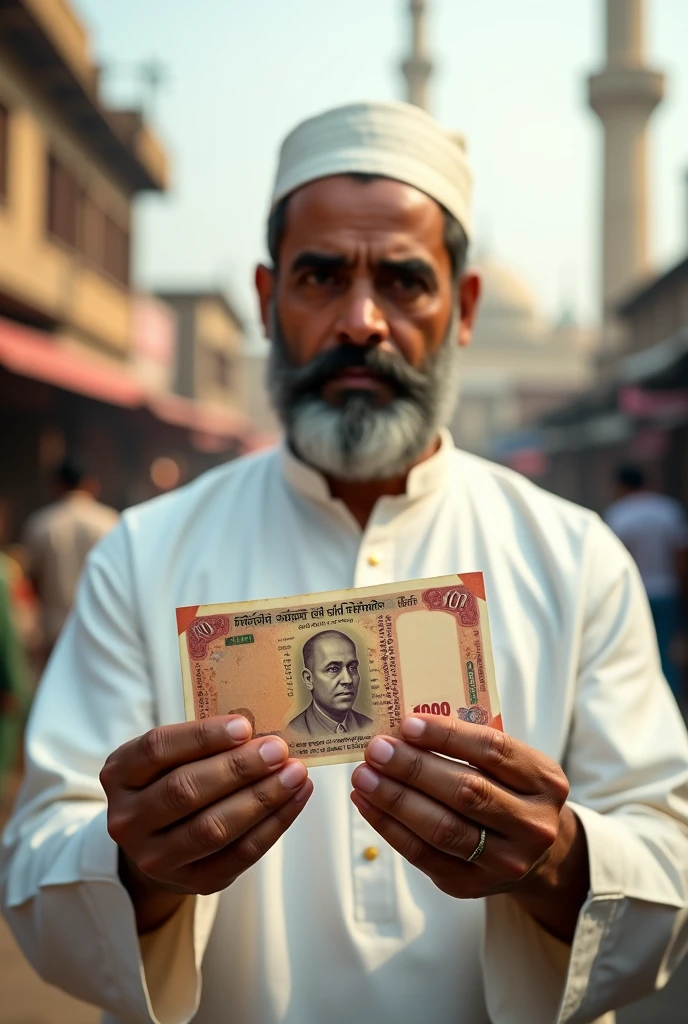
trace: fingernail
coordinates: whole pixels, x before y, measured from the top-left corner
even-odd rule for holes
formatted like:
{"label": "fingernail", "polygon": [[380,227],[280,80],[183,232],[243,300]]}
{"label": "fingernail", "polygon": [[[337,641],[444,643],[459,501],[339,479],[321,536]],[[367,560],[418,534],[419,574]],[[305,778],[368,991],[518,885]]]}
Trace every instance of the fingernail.
{"label": "fingernail", "polygon": [[404,736],[411,739],[417,739],[422,735],[426,728],[427,723],[422,719],[411,716],[403,720],[401,727],[401,731]]}
{"label": "fingernail", "polygon": [[374,761],[380,764],[387,764],[391,759],[394,753],[394,746],[384,738],[379,736],[373,738],[368,745],[369,752]]}
{"label": "fingernail", "polygon": [[301,787],[292,799],[297,804],[304,804],[309,797],[312,791],[312,787],[309,785],[307,780]]}
{"label": "fingernail", "polygon": [[305,766],[299,761],[293,761],[285,766],[278,774],[277,776],[284,787],[288,789],[296,789],[303,784],[305,780],[306,772]]}
{"label": "fingernail", "polygon": [[351,802],[359,809],[375,811],[373,805],[359,792],[355,790],[352,795],[355,799]]}
{"label": "fingernail", "polygon": [[271,739],[262,744],[260,748],[260,755],[267,766],[273,767],[285,761],[288,755],[288,749],[285,743],[277,739]]}
{"label": "fingernail", "polygon": [[251,727],[249,722],[243,717],[239,717],[231,720],[226,724],[226,728],[232,740],[236,741],[240,741],[249,739],[251,735]]}
{"label": "fingernail", "polygon": [[358,769],[352,780],[354,787],[365,793],[371,793],[378,787],[381,778],[373,771],[367,767],[363,766]]}

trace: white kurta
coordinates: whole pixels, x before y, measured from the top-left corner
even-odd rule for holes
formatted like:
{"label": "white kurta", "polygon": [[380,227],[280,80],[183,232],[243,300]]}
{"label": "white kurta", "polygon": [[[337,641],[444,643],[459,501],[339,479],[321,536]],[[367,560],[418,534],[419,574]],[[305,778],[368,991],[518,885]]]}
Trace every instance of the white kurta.
{"label": "white kurta", "polygon": [[[649,612],[636,569],[624,548],[594,514],[561,501],[509,471],[455,450],[446,435],[439,453],[412,471],[405,496],[380,499],[364,532],[341,503],[331,499],[323,479],[281,449],[221,466],[183,489],[132,510],[91,555],[76,607],[41,683],[28,734],[28,777],[4,839],[2,886],[7,918],[26,954],[48,980],[109,1010],[107,1021],[226,1024],[408,1024],[424,1019],[436,1024],[576,1024],[599,1017],[612,1006],[646,994],[665,981],[688,933],[688,741],[677,708],[662,677]],[[571,801],[587,832],[592,883],[571,950],[547,935],[507,896],[465,903],[446,896],[382,842],[349,802],[351,764],[312,770],[315,793],[302,815],[273,850],[218,898],[191,899],[160,931],[137,942],[133,911],[117,875],[115,846],[107,835],[99,771],[110,750],[155,725],[184,719],[174,609],[179,605],[248,600],[478,570],[484,570],[504,722],[508,732],[562,762],[571,784]],[[376,861],[361,855],[372,843],[382,850]]]}

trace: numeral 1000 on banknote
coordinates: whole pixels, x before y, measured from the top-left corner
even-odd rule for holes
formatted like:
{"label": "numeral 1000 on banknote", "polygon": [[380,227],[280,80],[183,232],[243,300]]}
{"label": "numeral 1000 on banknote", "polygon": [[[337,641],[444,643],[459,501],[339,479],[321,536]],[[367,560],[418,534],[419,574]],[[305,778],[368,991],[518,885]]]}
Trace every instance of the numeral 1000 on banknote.
{"label": "numeral 1000 on banknote", "polygon": [[434,702],[431,704],[425,703],[414,706],[413,711],[417,713],[433,714],[438,716],[451,717],[452,711],[449,702],[445,701],[441,703]]}

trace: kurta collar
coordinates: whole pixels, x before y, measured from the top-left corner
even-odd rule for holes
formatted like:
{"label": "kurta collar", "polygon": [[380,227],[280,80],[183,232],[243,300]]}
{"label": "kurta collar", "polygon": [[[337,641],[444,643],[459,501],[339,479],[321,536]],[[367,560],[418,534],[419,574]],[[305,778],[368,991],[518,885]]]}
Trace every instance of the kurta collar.
{"label": "kurta collar", "polygon": [[[415,501],[440,490],[447,479],[454,445],[452,437],[448,429],[442,428],[440,432],[440,445],[437,451],[428,459],[413,468],[408,475],[406,493],[394,498],[387,497],[385,501]],[[320,472],[303,462],[293,453],[285,439],[283,439],[279,453],[282,472],[288,484],[297,492],[313,500],[323,503],[333,502],[326,479]]]}

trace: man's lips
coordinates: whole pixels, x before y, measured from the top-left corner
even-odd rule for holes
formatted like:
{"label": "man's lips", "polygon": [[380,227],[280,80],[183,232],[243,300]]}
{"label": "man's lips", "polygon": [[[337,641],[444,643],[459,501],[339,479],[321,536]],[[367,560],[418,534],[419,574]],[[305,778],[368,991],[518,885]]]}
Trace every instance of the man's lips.
{"label": "man's lips", "polygon": [[378,375],[363,367],[349,367],[333,375],[327,383],[332,386],[338,389],[377,390],[383,383]]}

